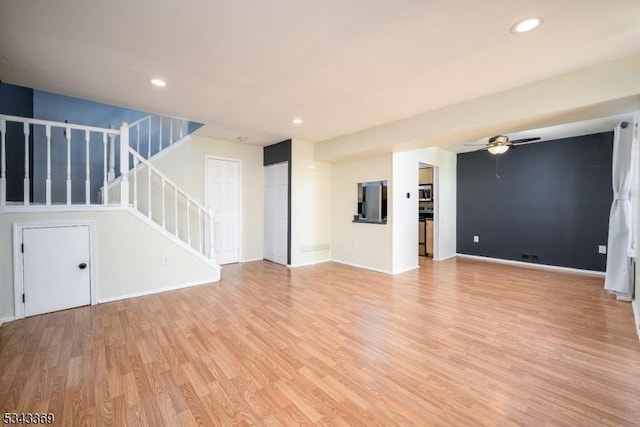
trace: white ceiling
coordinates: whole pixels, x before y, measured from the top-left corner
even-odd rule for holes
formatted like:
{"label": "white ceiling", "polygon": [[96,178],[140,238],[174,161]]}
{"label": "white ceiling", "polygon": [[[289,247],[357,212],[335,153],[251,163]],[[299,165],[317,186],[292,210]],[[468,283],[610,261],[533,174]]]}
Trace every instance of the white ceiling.
{"label": "white ceiling", "polygon": [[[230,140],[248,136],[247,143],[268,144],[292,137],[314,142],[329,139],[596,64],[640,52],[640,2],[636,0],[537,0],[407,0],[395,2],[384,0],[193,0],[184,2],[161,0],[52,0],[0,1],[0,79],[7,82],[138,109],[192,119],[206,124],[200,134]],[[538,31],[513,36],[509,30],[517,20],[538,15],[545,19]],[[166,78],[168,86],[162,90],[147,83],[152,77]],[[305,119],[300,127],[290,124],[293,116]]]}

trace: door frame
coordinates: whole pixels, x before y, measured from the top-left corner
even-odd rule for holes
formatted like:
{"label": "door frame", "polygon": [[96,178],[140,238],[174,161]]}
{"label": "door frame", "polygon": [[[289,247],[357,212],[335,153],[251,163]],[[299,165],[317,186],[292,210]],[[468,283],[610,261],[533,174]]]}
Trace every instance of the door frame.
{"label": "door frame", "polygon": [[238,163],[238,245],[238,262],[240,263],[245,262],[242,257],[243,251],[243,229],[242,225],[243,215],[243,183],[242,179],[243,175],[243,163],[241,159],[235,158],[212,155],[205,155],[204,162],[204,172],[203,176],[204,182],[204,205],[208,210],[211,206],[208,199],[210,184],[207,179],[208,173],[208,161],[211,160],[231,161]]}
{"label": "door frame", "polygon": [[81,221],[40,221],[17,223],[13,223],[13,263],[14,295],[14,315],[15,319],[20,319],[25,317],[24,305],[21,296],[24,292],[24,268],[21,248],[23,231],[24,229],[47,228],[55,228],[85,226],[89,226],[89,260],[91,268],[90,271],[90,295],[91,305],[97,305],[96,290],[97,286],[96,277],[96,238],[95,234],[96,224],[95,220],[85,220]]}

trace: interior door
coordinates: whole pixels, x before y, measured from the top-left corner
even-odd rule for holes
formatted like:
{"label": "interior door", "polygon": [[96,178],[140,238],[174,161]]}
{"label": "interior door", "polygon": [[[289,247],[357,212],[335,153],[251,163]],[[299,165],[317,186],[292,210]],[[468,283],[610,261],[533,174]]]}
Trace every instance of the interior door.
{"label": "interior door", "polygon": [[217,159],[209,158],[207,162],[207,205],[214,209],[214,247],[218,264],[226,264],[239,262],[239,250],[240,198],[240,164],[238,160]]}
{"label": "interior door", "polygon": [[285,265],[287,264],[288,235],[288,162],[282,163],[265,167],[265,237],[264,258],[271,261]]}
{"label": "interior door", "polygon": [[31,316],[91,304],[91,278],[89,226],[64,226],[61,227],[23,228],[22,233],[24,302],[25,316]]}

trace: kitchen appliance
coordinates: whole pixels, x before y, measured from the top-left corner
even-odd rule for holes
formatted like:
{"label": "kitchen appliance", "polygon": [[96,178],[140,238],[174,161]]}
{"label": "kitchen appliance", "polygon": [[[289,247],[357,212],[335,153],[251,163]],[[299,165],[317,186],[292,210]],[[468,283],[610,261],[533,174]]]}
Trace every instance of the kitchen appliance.
{"label": "kitchen appliance", "polygon": [[430,184],[423,184],[419,186],[418,193],[418,200],[421,201],[432,201],[433,197],[432,185]]}

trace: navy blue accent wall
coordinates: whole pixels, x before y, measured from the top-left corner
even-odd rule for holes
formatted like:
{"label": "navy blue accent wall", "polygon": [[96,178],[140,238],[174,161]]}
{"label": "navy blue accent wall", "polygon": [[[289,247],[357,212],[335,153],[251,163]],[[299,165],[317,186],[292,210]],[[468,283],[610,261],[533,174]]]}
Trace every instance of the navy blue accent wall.
{"label": "navy blue accent wall", "polygon": [[[23,126],[17,123],[7,123],[7,133],[5,139],[6,144],[7,164],[6,174],[7,182],[7,201],[23,201],[24,193],[23,187],[24,171],[24,158],[25,152],[24,135]],[[29,88],[8,84],[0,81],[0,114],[10,115],[33,118],[33,90]],[[33,147],[33,138],[30,136],[30,151]]]}
{"label": "navy blue accent wall", "polygon": [[292,174],[292,140],[290,139],[278,143],[263,147],[263,165],[267,166],[284,162],[288,162],[288,228],[287,251],[287,263],[291,265],[291,233],[292,229],[291,216],[291,188],[292,184],[291,180]]}
{"label": "navy blue accent wall", "polygon": [[[598,253],[598,245],[607,245],[609,211],[613,199],[612,182],[612,162],[613,132],[597,134],[525,145],[509,151],[499,158],[500,179],[496,179],[496,157],[485,151],[457,154],[457,253],[600,271],[605,271],[606,256]],[[479,236],[479,243],[473,243],[473,235]]]}

